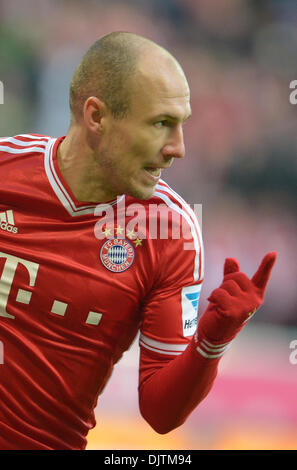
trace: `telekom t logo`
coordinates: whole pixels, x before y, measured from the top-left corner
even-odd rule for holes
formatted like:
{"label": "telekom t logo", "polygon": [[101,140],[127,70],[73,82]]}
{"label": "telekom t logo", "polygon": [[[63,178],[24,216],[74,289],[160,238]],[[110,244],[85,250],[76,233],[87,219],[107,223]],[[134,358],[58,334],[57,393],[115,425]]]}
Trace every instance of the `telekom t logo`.
{"label": "telekom t logo", "polygon": [[[39,264],[17,257],[1,252],[0,253],[0,258],[5,258],[6,260],[0,281],[0,316],[9,318],[14,319],[15,317],[6,311],[7,303],[13,281],[16,270],[19,263],[23,265],[27,269],[29,276],[29,286],[33,287],[35,284],[36,276],[39,268]],[[19,289],[17,294],[16,301],[26,304],[29,304],[32,293],[30,291]]]}
{"label": "telekom t logo", "polygon": [[[7,304],[14,278],[15,273],[18,266],[20,264],[26,268],[28,272],[28,285],[32,288],[35,284],[36,278],[39,267],[39,264],[5,253],[0,252],[0,261],[3,257],[6,259],[0,281],[0,317],[4,317],[14,319],[15,317],[7,312]],[[51,313],[64,317],[68,304],[59,300],[55,299],[52,305]],[[102,317],[102,313],[90,310],[84,324],[98,326]],[[31,299],[32,292],[28,290],[18,289],[15,301],[25,304],[29,304]]]}

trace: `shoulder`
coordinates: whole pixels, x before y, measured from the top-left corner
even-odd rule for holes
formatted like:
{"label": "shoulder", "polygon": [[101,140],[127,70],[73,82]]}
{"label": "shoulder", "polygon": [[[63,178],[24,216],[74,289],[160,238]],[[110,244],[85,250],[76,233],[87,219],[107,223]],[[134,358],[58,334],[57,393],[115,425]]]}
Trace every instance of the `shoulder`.
{"label": "shoulder", "polygon": [[183,266],[187,263],[192,266],[194,262],[194,282],[204,277],[204,252],[202,234],[199,222],[199,211],[200,205],[194,204],[193,208],[175,191],[164,181],[160,180],[153,195],[150,199],[140,202],[145,206],[146,214],[146,227],[147,238],[158,241],[158,249],[162,255],[163,264],[166,264],[168,259],[170,260],[170,266],[173,267],[173,260]]}
{"label": "shoulder", "polygon": [[199,221],[199,216],[198,214],[200,206],[199,204],[194,204],[193,209],[190,205],[182,196],[175,191],[165,182],[165,181],[161,180],[156,187],[153,197],[147,201],[149,205],[151,216],[154,212],[154,207],[156,207],[161,221],[164,218],[172,220],[174,224],[179,224],[182,226],[184,234],[188,232],[192,235],[194,239],[202,239],[201,231]]}
{"label": "shoulder", "polygon": [[193,238],[201,240],[202,238],[199,222],[200,215],[200,204],[194,204],[193,209],[188,202],[168,185],[164,180],[160,180],[156,187],[153,195],[151,198],[144,200],[137,200],[126,195],[126,206],[132,206],[134,211],[141,210],[139,209],[145,210],[146,217],[152,224],[157,222],[166,224],[171,227],[171,229],[182,226],[183,230],[183,233],[188,232],[192,233]]}
{"label": "shoulder", "polygon": [[192,209],[189,203],[185,201],[183,197],[179,194],[163,180],[161,180],[156,187],[154,194],[152,199],[158,203],[164,204],[169,207],[173,211],[175,211],[181,214],[185,219],[189,220],[191,219],[194,223],[198,222],[197,213],[196,215],[195,209],[196,208]]}
{"label": "shoulder", "polygon": [[0,153],[2,154],[21,155],[31,153],[37,153],[44,152],[48,143],[52,138],[49,136],[37,134],[20,134],[10,137],[0,137]]}

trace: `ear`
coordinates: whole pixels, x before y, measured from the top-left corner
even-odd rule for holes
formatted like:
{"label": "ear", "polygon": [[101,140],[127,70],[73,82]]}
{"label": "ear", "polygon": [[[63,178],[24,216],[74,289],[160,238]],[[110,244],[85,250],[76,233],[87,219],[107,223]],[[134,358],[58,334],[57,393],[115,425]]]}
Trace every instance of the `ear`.
{"label": "ear", "polygon": [[85,124],[90,131],[97,134],[101,134],[103,130],[103,124],[102,122],[103,118],[106,114],[107,109],[105,103],[97,97],[91,96],[85,101],[83,111],[83,115]]}

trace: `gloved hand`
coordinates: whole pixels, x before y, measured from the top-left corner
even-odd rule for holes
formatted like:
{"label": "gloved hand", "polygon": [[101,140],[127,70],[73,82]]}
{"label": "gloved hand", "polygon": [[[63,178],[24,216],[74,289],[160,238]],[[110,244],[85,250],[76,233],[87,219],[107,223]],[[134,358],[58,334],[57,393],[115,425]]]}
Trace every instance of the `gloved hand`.
{"label": "gloved hand", "polygon": [[254,314],[263,302],[266,288],[270,275],[271,271],[276,259],[276,252],[271,252],[264,257],[258,269],[251,280],[244,273],[240,272],[240,267],[238,261],[232,258],[228,258],[225,260],[223,281],[219,288],[215,289],[208,298],[210,303],[199,321],[197,331],[195,335],[195,340],[197,344],[197,350],[205,357],[212,358],[219,357],[228,349],[230,341],[235,337],[245,324]]}

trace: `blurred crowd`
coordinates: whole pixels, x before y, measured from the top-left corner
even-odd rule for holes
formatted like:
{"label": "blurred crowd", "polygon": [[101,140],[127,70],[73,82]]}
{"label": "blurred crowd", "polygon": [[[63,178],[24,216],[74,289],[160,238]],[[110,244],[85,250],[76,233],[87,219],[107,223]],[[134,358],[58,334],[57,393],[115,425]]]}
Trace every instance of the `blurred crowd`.
{"label": "blurred crowd", "polygon": [[297,78],[297,3],[289,0],[91,0],[28,0],[21,2],[14,0],[0,0],[0,79],[4,85],[4,104],[0,106],[0,132],[1,136],[29,132],[58,136],[66,133],[69,125],[68,88],[72,73],[86,50],[98,37],[116,30],[135,32],[156,41],[175,55],[185,70],[191,89],[192,117],[185,127],[186,159],[176,162],[164,177],[190,204],[202,204],[203,212],[202,228],[206,255],[206,276],[200,308],[202,313],[209,292],[221,282],[224,259],[228,256],[237,257],[245,273],[252,275],[266,252],[276,250],[279,256],[272,276],[266,303],[253,321],[266,322],[282,325],[296,325],[297,301],[297,262],[296,180],[297,170],[297,106],[289,103],[290,82]]}

